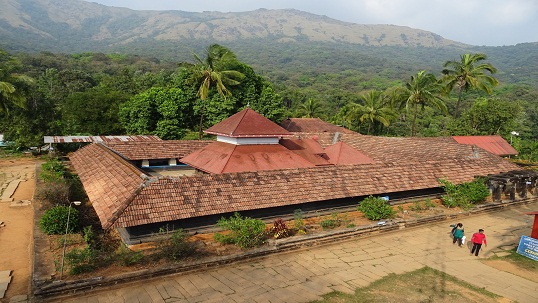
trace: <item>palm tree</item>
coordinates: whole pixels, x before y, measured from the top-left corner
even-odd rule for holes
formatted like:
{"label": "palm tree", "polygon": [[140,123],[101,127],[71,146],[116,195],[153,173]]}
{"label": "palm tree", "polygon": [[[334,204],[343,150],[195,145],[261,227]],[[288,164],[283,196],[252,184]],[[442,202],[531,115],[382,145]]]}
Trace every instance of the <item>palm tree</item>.
{"label": "palm tree", "polygon": [[492,74],[496,73],[497,69],[489,63],[481,63],[488,58],[485,54],[476,53],[478,54],[464,54],[460,56],[460,61],[448,61],[442,66],[446,67],[442,71],[448,92],[455,88],[458,94],[458,98],[454,112],[454,116],[458,116],[459,107],[462,99],[463,93],[471,89],[476,89],[481,90],[491,95],[492,88],[498,84],[498,80],[484,72],[486,71]]}
{"label": "palm tree", "polygon": [[14,105],[25,109],[25,103],[26,99],[22,92],[18,87],[26,84],[30,84],[34,81],[28,76],[15,74],[14,71],[19,63],[4,51],[0,50],[0,113],[9,114],[9,106]]}
{"label": "palm tree", "polygon": [[411,136],[416,136],[416,122],[419,105],[423,111],[425,106],[431,106],[446,113],[447,109],[443,100],[440,96],[443,91],[443,87],[433,74],[427,73],[423,70],[411,77],[411,81],[406,83],[404,87],[399,87],[394,90],[392,98],[400,105],[400,109],[404,109],[408,110],[410,106],[413,110],[413,118],[412,123]]}
{"label": "palm tree", "polygon": [[[216,44],[212,44],[207,48],[205,61],[197,55],[193,54],[197,62],[191,69],[192,81],[201,84],[196,95],[203,101],[207,99],[211,87],[215,86],[218,93],[225,98],[233,95],[227,87],[240,84],[240,80],[244,78],[244,74],[234,69],[238,64],[235,54],[225,47]],[[202,129],[205,104],[202,104],[199,129],[199,138],[202,139]]]}
{"label": "palm tree", "polygon": [[365,104],[353,104],[350,111],[347,116],[347,120],[355,121],[358,119],[361,123],[368,122],[367,134],[369,135],[372,127],[377,122],[382,123],[386,127],[390,126],[390,122],[395,116],[394,112],[389,104],[388,98],[382,91],[372,90],[361,95],[360,100]]}
{"label": "palm tree", "polygon": [[297,115],[301,117],[302,118],[314,118],[319,117],[322,115],[323,109],[322,104],[317,100],[311,99],[313,98],[308,98],[305,102],[299,105],[297,111]]}

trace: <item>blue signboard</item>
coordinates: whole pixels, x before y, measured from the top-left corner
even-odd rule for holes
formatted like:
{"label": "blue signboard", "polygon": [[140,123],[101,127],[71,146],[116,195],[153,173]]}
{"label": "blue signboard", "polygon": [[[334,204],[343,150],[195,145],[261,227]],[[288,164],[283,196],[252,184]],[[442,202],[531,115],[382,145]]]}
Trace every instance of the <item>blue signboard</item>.
{"label": "blue signboard", "polygon": [[531,259],[538,261],[538,240],[530,237],[524,236],[522,236],[519,243],[517,250],[517,254],[518,253]]}

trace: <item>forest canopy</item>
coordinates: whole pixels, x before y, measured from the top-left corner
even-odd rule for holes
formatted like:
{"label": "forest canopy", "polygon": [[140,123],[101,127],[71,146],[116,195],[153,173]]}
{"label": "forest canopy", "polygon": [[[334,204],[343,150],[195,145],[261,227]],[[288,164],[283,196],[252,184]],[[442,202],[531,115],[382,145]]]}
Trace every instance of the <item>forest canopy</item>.
{"label": "forest canopy", "polygon": [[[207,128],[248,106],[277,123],[288,117],[318,117],[330,122],[364,134],[387,136],[501,135],[512,142],[522,158],[538,160],[538,89],[526,83],[505,83],[499,80],[497,67],[490,63],[486,54],[477,53],[461,54],[459,58],[447,58],[438,62],[438,69],[406,71],[404,76],[398,66],[378,65],[383,68],[377,72],[363,73],[370,68],[363,62],[356,62],[356,69],[345,69],[336,73],[319,71],[304,74],[308,68],[264,71],[261,75],[226,46],[209,45],[203,54],[193,54],[191,62],[172,62],[136,55],[95,53],[59,54],[44,52],[37,54],[0,52],[0,132],[18,148],[41,146],[45,135],[156,135],[164,139],[199,139],[199,130]],[[510,134],[517,130],[517,138]]]}

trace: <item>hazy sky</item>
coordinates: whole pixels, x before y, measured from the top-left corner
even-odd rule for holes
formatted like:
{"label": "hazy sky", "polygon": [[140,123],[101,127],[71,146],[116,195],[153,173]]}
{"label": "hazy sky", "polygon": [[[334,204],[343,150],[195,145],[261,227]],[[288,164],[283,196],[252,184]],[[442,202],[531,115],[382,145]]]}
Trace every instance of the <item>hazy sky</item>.
{"label": "hazy sky", "polygon": [[109,6],[126,7],[138,10],[178,10],[192,12],[212,11],[229,12],[238,12],[255,10],[260,8],[275,9],[281,9],[292,8],[320,15],[324,15],[338,20],[362,24],[390,24],[410,27],[430,31],[449,39],[474,45],[500,46],[528,42],[538,42],[538,0],[329,0],[267,0],[263,1],[247,0],[220,1],[214,0],[89,0],[95,2]]}

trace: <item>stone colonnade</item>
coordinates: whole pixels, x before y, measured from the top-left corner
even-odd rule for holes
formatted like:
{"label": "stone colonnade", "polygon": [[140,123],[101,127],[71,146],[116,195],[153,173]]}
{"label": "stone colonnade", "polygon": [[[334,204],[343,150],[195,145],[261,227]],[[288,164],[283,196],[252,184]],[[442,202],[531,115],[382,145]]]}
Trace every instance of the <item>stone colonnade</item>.
{"label": "stone colonnade", "polygon": [[530,170],[522,170],[520,171],[513,171],[492,175],[488,175],[486,183],[490,189],[494,201],[497,202],[504,200],[508,200],[513,201],[519,199],[523,199],[533,197],[538,197],[538,172]]}

